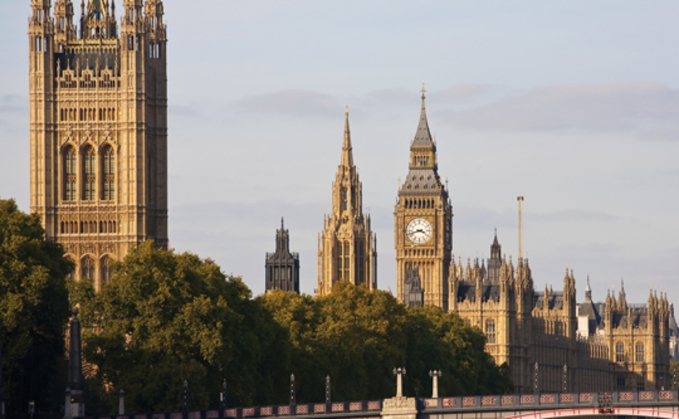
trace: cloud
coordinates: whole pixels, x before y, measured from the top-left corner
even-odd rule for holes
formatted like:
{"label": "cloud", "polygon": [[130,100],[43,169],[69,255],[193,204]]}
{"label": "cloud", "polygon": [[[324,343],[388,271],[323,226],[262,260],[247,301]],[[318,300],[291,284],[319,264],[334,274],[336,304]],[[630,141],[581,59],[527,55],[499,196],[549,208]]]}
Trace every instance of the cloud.
{"label": "cloud", "polygon": [[679,90],[661,84],[648,82],[609,83],[556,85],[537,88],[512,96],[506,96],[489,104],[472,109],[449,112],[449,122],[459,127],[480,130],[525,131],[552,131],[563,130],[632,132],[641,137],[646,138],[679,140],[679,121],[676,117],[679,112]]}
{"label": "cloud", "polygon": [[276,114],[301,117],[335,117],[341,113],[343,107],[339,102],[338,97],[309,90],[283,90],[277,92],[260,95],[250,96],[235,102],[235,105],[252,111],[272,114]]}
{"label": "cloud", "polygon": [[483,84],[461,83],[463,84],[457,84],[441,90],[433,91],[428,94],[432,99],[438,101],[442,100],[463,101],[476,98],[485,94],[495,89],[495,86]]}
{"label": "cloud", "polygon": [[0,114],[15,113],[23,113],[27,112],[28,108],[27,106],[28,100],[26,97],[18,96],[20,95],[11,94],[7,95],[0,96]]}
{"label": "cloud", "polygon": [[564,244],[557,247],[557,252],[567,252],[570,254],[591,255],[595,255],[600,258],[602,254],[614,254],[620,250],[620,246],[614,243],[592,243],[590,244],[581,245],[575,244]]}
{"label": "cloud", "polygon": [[549,223],[547,224],[558,222],[605,222],[614,221],[620,218],[614,215],[601,211],[579,210],[565,210],[547,213],[533,213],[527,214],[527,217],[536,222]]}

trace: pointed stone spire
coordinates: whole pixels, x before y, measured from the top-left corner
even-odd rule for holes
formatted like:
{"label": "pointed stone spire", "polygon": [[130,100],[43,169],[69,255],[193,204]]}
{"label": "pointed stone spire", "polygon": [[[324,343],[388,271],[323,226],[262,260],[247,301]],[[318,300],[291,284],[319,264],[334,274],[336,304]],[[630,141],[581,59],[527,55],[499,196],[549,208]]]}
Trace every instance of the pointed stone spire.
{"label": "pointed stone spire", "polygon": [[422,94],[421,98],[422,98],[421,112],[419,121],[415,137],[412,146],[429,146],[433,147],[433,142],[429,128],[426,114],[425,101],[425,93],[424,82],[421,90]]}
{"label": "pointed stone spire", "polygon": [[591,301],[591,294],[592,292],[590,284],[590,278],[588,274],[587,279],[587,283],[585,291],[585,297],[586,301]]}
{"label": "pointed stone spire", "polygon": [[353,160],[352,147],[351,143],[348,113],[348,105],[345,110],[345,121],[344,136],[342,152],[341,165],[350,167],[354,165]]}

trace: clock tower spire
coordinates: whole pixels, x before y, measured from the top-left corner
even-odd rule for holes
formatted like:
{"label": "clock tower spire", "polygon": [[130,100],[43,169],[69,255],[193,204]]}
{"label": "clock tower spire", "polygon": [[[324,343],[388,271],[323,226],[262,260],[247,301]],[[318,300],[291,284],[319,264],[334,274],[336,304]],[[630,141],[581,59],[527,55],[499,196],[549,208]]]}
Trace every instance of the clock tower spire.
{"label": "clock tower spire", "polygon": [[395,245],[397,265],[397,294],[399,301],[405,301],[404,285],[409,266],[418,266],[421,283],[424,293],[424,303],[438,306],[448,310],[448,276],[452,247],[452,208],[447,189],[442,183],[438,171],[436,151],[436,144],[433,140],[429,128],[425,105],[425,91],[423,85],[421,111],[416,134],[411,143],[410,150],[409,171],[404,183],[400,187],[395,208]]}

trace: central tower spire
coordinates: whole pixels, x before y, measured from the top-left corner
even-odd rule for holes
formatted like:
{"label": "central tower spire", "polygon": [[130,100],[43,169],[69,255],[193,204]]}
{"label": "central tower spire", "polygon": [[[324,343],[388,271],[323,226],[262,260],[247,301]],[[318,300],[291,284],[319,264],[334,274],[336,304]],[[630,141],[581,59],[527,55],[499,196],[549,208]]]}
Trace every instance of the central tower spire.
{"label": "central tower spire", "polygon": [[342,166],[354,167],[351,141],[348,114],[348,105],[345,109],[345,121],[344,136],[342,152],[341,163]]}
{"label": "central tower spire", "polygon": [[324,217],[324,228],[319,240],[318,263],[318,282],[317,295],[321,296],[329,294],[337,281],[346,280],[355,285],[364,285],[369,289],[376,289],[376,239],[370,228],[370,217],[363,214],[362,207],[362,187],[353,159],[347,108],[345,112],[345,124],[341,160],[333,185],[332,202],[332,213]]}

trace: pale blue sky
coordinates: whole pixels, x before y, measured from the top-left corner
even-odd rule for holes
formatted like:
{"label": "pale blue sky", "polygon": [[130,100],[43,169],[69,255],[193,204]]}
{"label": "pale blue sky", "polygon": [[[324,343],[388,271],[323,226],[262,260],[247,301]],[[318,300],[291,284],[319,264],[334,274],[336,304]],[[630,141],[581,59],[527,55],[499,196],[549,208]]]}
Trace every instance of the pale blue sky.
{"label": "pale blue sky", "polygon": [[[316,286],[317,237],[331,200],[331,185],[340,158],[344,105],[349,105],[354,153],[378,240],[378,287],[395,290],[393,210],[398,181],[407,173],[408,145],[418,123],[420,82],[427,82],[429,124],[438,142],[440,175],[448,179],[454,207],[454,245],[456,257],[487,257],[496,226],[504,252],[517,257],[516,195],[525,195],[524,242],[538,290],[549,284],[561,290],[565,267],[573,268],[580,301],[589,273],[596,299],[604,299],[606,290],[624,278],[629,301],[645,302],[650,288],[667,291],[672,301],[679,301],[679,222],[679,47],[679,2],[673,1],[288,1],[164,1],[168,28],[170,221],[171,246],[217,260],[226,273],[241,275],[256,295],[264,290],[264,254],[274,250],[274,233],[284,215],[294,249],[301,253],[301,289],[309,294]],[[29,210],[27,35],[30,1],[0,0],[0,197],[15,197],[23,210]]]}

